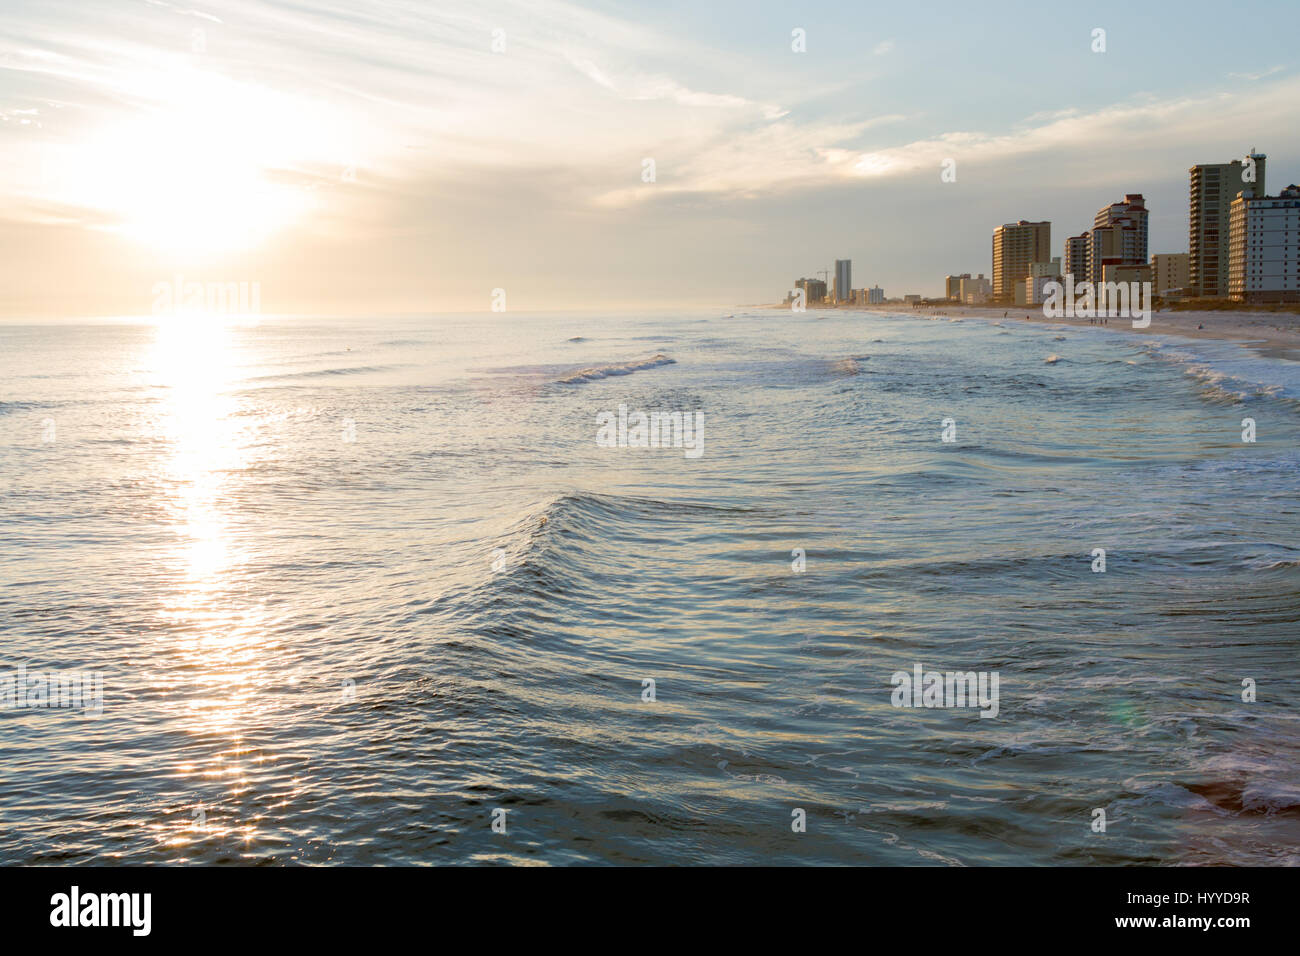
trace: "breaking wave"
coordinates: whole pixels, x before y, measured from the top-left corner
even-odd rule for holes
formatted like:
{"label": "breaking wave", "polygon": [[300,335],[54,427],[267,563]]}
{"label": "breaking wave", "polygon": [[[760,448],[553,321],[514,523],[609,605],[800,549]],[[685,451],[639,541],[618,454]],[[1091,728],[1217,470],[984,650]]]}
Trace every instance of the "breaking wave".
{"label": "breaking wave", "polygon": [[674,364],[676,360],[659,353],[647,358],[584,368],[570,373],[559,379],[558,384],[579,384],[596,381],[614,376],[620,376],[665,365]]}

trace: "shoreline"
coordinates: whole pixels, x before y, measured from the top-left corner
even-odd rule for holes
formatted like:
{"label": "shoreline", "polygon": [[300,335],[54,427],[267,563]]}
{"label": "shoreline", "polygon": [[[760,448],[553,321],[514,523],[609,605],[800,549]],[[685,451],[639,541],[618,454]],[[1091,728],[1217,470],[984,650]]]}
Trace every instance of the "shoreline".
{"label": "shoreline", "polygon": [[[1129,318],[1115,318],[1109,325],[1093,325],[1086,319],[1044,317],[1040,307],[1012,306],[973,306],[954,304],[914,307],[898,305],[830,307],[820,310],[875,314],[908,315],[932,319],[975,318],[1007,322],[1033,323],[1051,326],[1094,328],[1140,335],[1171,335],[1185,338],[1232,342],[1273,358],[1300,362],[1300,317],[1293,314],[1242,311],[1160,311],[1152,313],[1149,327],[1133,329]],[[774,305],[769,308],[789,308],[784,305]]]}

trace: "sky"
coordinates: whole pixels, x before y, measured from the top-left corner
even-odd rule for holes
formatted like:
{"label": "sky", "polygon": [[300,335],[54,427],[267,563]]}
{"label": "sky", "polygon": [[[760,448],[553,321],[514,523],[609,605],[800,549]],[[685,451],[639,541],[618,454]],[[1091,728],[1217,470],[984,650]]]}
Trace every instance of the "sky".
{"label": "sky", "polygon": [[18,319],[149,314],[161,281],[258,282],[263,313],[334,315],[489,310],[500,288],[511,311],[726,306],[780,301],[795,281],[850,257],[855,287],[880,284],[889,296],[941,294],[946,273],[991,273],[990,235],[1000,222],[1050,219],[1054,255],[1105,205],[1132,191],[1147,197],[1152,252],[1187,251],[1188,166],[1265,152],[1269,193],[1300,178],[1300,78],[1293,4],[1172,2],[1071,5],[932,3],[459,0],[4,0],[0,52],[0,316]]}

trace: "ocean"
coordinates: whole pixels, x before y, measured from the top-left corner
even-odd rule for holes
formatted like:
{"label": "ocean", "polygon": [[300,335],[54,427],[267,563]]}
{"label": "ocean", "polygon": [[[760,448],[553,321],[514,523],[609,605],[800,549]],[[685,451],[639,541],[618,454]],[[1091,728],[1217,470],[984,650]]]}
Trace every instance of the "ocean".
{"label": "ocean", "polygon": [[[0,326],[0,667],[12,690],[0,714],[0,863],[974,865],[1300,863],[1300,364],[1227,343],[1179,341],[1097,327],[743,308],[722,312],[493,314],[213,322],[204,318]],[[97,674],[98,707],[18,705],[23,674]],[[900,677],[933,672],[996,676],[996,707],[902,693]]]}

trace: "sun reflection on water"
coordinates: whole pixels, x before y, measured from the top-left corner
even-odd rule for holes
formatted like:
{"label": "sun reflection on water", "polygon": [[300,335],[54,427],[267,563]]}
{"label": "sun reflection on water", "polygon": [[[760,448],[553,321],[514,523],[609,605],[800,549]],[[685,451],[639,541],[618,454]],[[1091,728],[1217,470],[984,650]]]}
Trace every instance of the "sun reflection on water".
{"label": "sun reflection on water", "polygon": [[[239,388],[247,363],[247,343],[241,340],[241,327],[210,316],[173,316],[159,322],[149,357],[150,380],[164,391],[157,429],[166,447],[157,472],[164,514],[177,542],[164,556],[170,582],[168,603],[159,613],[169,635],[171,664],[168,690],[185,703],[178,722],[199,743],[201,758],[192,750],[178,756],[176,774],[193,788],[197,800],[227,804],[238,801],[249,787],[244,758],[262,759],[240,743],[245,728],[260,715],[273,669],[269,667],[265,604],[249,599],[240,579],[241,549],[237,546],[241,471],[247,466],[252,427],[241,414]],[[204,831],[209,836],[248,829],[247,839],[254,838],[247,819],[237,820],[211,806]],[[182,845],[196,838],[193,821],[186,817],[159,838],[172,845]]]}
{"label": "sun reflection on water", "polygon": [[152,364],[155,375],[168,389],[161,429],[170,446],[162,477],[169,490],[168,508],[185,541],[183,564],[191,603],[202,593],[218,588],[231,558],[223,498],[229,473],[241,465],[242,451],[233,390],[236,357],[232,337],[235,331],[224,323],[197,318],[177,317],[158,324]]}

